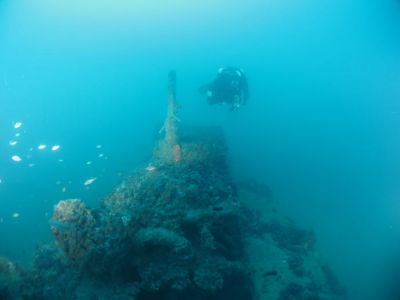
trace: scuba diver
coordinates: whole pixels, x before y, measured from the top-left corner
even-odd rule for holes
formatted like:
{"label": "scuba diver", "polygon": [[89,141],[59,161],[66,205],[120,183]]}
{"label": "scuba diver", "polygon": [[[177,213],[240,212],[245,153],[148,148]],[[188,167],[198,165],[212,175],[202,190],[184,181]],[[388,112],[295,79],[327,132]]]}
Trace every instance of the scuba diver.
{"label": "scuba diver", "polygon": [[235,67],[223,67],[218,70],[217,77],[210,83],[200,87],[199,91],[202,95],[207,97],[207,101],[210,105],[217,104],[228,104],[232,112],[238,109],[247,102],[248,98],[248,86],[247,79],[245,75],[243,70]]}

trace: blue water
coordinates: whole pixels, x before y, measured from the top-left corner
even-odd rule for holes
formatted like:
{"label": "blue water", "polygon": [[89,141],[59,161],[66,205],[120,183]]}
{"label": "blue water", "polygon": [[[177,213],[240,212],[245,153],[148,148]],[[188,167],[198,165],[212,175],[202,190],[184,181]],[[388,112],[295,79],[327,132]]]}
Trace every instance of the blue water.
{"label": "blue water", "polygon": [[[246,1],[128,1],[2,0],[0,7],[0,254],[28,264],[35,244],[51,239],[48,227],[53,205],[63,198],[80,198],[94,206],[128,173],[150,156],[155,138],[165,114],[167,73],[171,68],[178,71],[178,100],[182,106],[180,117],[184,123],[223,126],[228,141],[231,166],[237,178],[254,178],[269,184],[283,210],[303,226],[315,230],[321,252],[334,268],[355,299],[376,290],[385,277],[390,258],[397,248],[400,225],[400,142],[400,2],[393,0],[369,1],[356,0]],[[199,86],[211,80],[219,66],[234,65],[244,68],[248,76],[251,97],[247,106],[234,114],[224,107],[209,107],[197,92]],[[83,183],[94,176],[96,180],[87,190]],[[22,162],[11,161],[11,155],[20,155]],[[16,121],[24,123],[18,130],[13,127]],[[49,145],[43,151],[36,149],[39,144]],[[61,145],[59,150],[51,152],[51,145]],[[11,140],[19,141],[17,145],[9,146]]]}

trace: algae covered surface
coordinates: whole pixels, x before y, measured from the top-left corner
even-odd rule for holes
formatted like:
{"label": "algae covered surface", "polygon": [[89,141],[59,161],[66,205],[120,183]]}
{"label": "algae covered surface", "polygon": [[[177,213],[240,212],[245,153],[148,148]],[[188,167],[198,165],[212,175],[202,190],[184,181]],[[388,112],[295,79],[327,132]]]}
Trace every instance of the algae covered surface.
{"label": "algae covered surface", "polygon": [[227,157],[227,148],[221,128],[186,128],[179,131],[179,151],[175,145],[166,145],[166,139],[159,140],[149,161],[139,166],[102,200],[100,207],[89,207],[79,199],[65,199],[55,205],[50,227],[55,242],[38,247],[32,268],[23,268],[5,258],[0,260],[0,287],[1,299],[173,299],[267,299],[286,300],[345,299],[345,290],[327,265],[322,262],[315,248],[316,241],[313,233],[298,227],[279,212],[274,203],[272,193],[268,187],[255,181],[237,182],[231,177]]}

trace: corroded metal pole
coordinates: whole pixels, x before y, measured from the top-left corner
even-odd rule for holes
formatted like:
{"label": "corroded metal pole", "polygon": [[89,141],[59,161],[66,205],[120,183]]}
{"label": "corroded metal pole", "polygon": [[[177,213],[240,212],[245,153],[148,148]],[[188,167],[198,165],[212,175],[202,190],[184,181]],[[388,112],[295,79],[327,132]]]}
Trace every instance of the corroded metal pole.
{"label": "corroded metal pole", "polygon": [[177,128],[176,124],[177,120],[176,113],[177,109],[176,96],[176,71],[170,71],[168,77],[168,107],[167,116],[165,124],[165,136],[167,144],[172,147],[177,144]]}
{"label": "corroded metal pole", "polygon": [[177,127],[178,118],[176,117],[178,106],[176,99],[176,71],[170,71],[168,77],[168,104],[166,120],[162,129],[165,131],[165,137],[160,146],[161,155],[162,159],[166,162],[170,162],[172,161],[177,162],[181,162],[181,147],[178,140]]}

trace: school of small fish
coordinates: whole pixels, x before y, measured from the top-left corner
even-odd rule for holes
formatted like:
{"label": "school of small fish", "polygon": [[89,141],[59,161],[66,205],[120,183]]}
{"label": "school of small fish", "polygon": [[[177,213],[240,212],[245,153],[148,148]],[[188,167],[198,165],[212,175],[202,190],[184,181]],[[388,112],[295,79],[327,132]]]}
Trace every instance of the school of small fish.
{"label": "school of small fish", "polygon": [[[58,144],[53,144],[39,143],[26,149],[22,149],[20,145],[25,144],[19,139],[27,132],[23,129],[25,128],[24,122],[18,121],[13,123],[13,130],[15,130],[12,138],[8,141],[8,145],[10,146],[13,153],[11,153],[10,158],[11,161],[21,166],[26,166],[29,168],[36,166],[36,163],[32,162],[32,160],[35,156],[35,149],[39,152],[47,153],[52,152],[61,152],[62,146]],[[71,181],[65,182],[58,180],[54,183],[60,186],[58,190],[62,193],[66,193],[68,189],[67,186],[72,183]],[[104,160],[108,157],[102,152],[102,144],[96,144],[95,147],[97,150],[96,158]],[[98,178],[93,176],[83,181],[83,185],[86,189],[96,181]],[[19,219],[21,213],[15,212],[10,215],[14,219]],[[96,163],[94,160],[87,160],[83,165],[89,166]],[[61,158],[57,158],[57,163],[63,163],[65,159]],[[0,180],[0,184],[5,184],[4,175]],[[0,222],[1,224],[5,218],[0,218]]]}

